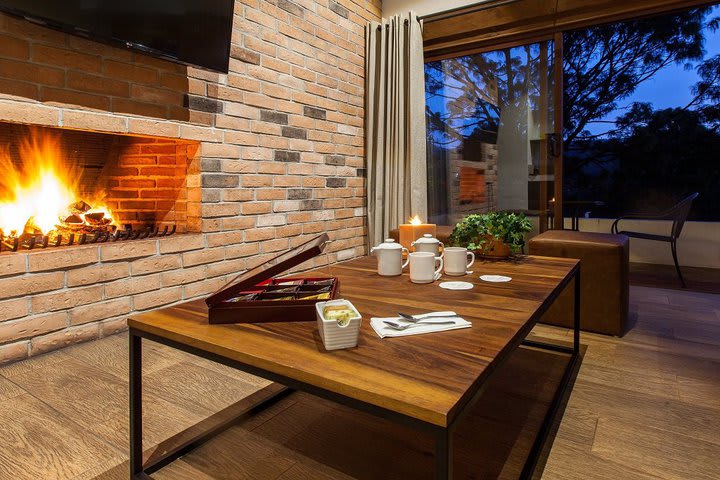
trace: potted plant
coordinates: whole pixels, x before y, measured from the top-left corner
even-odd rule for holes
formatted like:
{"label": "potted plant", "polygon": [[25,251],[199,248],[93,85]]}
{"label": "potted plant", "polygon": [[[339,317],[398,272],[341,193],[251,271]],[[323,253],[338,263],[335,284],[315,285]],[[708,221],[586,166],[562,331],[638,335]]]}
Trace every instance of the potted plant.
{"label": "potted plant", "polygon": [[454,246],[462,246],[474,251],[478,254],[487,257],[504,258],[519,252],[524,243],[524,235],[532,229],[532,222],[523,214],[504,212],[490,212],[485,214],[472,214],[465,217],[457,224],[449,238],[449,243]]}

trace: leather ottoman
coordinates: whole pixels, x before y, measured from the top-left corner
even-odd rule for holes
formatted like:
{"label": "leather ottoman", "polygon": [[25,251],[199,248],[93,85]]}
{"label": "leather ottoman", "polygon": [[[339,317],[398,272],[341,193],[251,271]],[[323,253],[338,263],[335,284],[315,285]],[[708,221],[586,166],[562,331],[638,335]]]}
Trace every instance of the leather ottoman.
{"label": "leather ottoman", "polygon": [[[629,304],[629,238],[624,235],[573,231],[569,230],[549,230],[529,240],[529,254],[543,256],[581,259],[580,326],[582,330],[618,336],[626,334]],[[570,283],[540,321],[549,324],[571,328],[573,316],[573,298],[574,284]]]}

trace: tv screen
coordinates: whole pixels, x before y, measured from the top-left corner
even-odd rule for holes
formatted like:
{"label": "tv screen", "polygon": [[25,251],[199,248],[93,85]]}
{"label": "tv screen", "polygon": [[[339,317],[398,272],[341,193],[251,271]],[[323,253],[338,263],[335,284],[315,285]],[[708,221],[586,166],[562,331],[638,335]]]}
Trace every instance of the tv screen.
{"label": "tv screen", "polygon": [[233,17],[234,0],[0,0],[0,11],[24,17],[31,21],[91,39],[122,46],[181,63],[221,72],[228,72],[229,56]]}

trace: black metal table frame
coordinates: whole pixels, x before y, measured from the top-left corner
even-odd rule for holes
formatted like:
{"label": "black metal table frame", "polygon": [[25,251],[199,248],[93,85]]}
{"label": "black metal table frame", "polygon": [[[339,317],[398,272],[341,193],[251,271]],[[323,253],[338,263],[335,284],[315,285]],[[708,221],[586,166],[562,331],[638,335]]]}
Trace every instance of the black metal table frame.
{"label": "black metal table frame", "polygon": [[[299,390],[384,418],[410,426],[433,435],[436,443],[436,480],[453,479],[453,451],[452,438],[455,427],[463,416],[482,394],[488,375],[480,380],[476,390],[460,408],[459,412],[447,427],[438,426],[406,415],[358,400],[239,362],[214,353],[130,327],[129,332],[129,366],[130,480],[148,479],[150,474],[169,464],[238,422],[272,403],[293,390]],[[243,371],[274,382],[266,387],[161,443],[145,460],[142,445],[142,342],[143,338]],[[569,361],[523,468],[521,478],[530,478],[533,473],[580,356],[579,330],[580,318],[580,266],[579,263],[551,294],[534,316],[535,321],[529,321],[512,348],[506,349],[507,354],[497,358],[496,367],[505,361],[518,345],[523,345],[568,354]],[[574,296],[573,343],[572,347],[528,340],[525,338],[537,321],[572,279],[575,279]]]}

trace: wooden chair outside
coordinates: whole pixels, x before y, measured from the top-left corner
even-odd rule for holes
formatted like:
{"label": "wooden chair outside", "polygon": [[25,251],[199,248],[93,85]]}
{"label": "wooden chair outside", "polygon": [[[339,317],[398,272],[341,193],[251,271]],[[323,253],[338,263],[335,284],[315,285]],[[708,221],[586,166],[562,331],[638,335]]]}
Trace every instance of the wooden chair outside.
{"label": "wooden chair outside", "polygon": [[[658,214],[630,214],[622,216],[616,219],[612,225],[611,232],[623,234],[631,237],[649,240],[668,242],[670,245],[675,267],[683,288],[686,288],[686,284],[682,275],[677,256],[677,248],[676,243],[681,233],[682,229],[690,211],[693,201],[698,197],[699,193],[695,192],[685,198],[665,212]],[[671,232],[669,236],[640,232],[622,230],[618,232],[618,223],[622,220],[627,219],[642,220],[672,220]]]}

